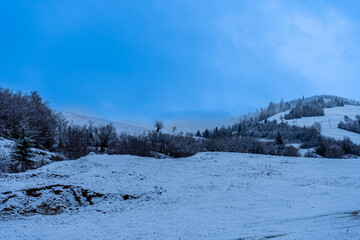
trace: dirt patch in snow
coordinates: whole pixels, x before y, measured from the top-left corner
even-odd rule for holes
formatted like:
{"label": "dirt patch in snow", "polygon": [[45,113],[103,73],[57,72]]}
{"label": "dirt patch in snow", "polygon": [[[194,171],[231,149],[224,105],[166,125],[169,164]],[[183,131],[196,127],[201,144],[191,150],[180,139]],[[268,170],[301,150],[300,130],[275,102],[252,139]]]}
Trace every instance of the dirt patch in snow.
{"label": "dirt patch in snow", "polygon": [[56,215],[68,210],[77,210],[81,207],[95,204],[98,200],[107,197],[103,194],[99,193],[77,186],[67,185],[50,185],[41,187],[25,189],[16,191],[11,191],[0,193],[0,218],[5,218],[9,216],[26,216],[38,214],[45,215]]}
{"label": "dirt patch in snow", "polygon": [[148,201],[149,200],[152,198],[151,195],[162,195],[162,194],[167,191],[165,190],[161,187],[156,186],[154,187],[155,191],[150,192],[137,195],[125,194],[121,195],[122,199],[125,200],[132,200],[139,199],[143,198]]}

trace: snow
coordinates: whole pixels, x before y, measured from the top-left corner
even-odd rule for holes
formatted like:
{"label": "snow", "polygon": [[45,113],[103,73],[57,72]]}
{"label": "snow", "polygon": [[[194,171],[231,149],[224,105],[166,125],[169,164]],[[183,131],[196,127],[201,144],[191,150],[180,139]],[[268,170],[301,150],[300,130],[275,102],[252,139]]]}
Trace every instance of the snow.
{"label": "snow", "polygon": [[[0,203],[4,201],[6,196],[15,195],[0,206],[0,239],[265,239],[269,238],[284,239],[360,239],[360,190],[360,161],[355,159],[322,159],[298,158],[232,153],[201,153],[192,157],[179,159],[159,159],[122,155],[90,155],[77,160],[57,162],[25,173],[0,175]],[[39,205],[46,200],[50,204],[60,203],[75,204],[74,209],[67,208],[63,213],[56,215],[5,215],[3,209],[15,204],[20,209]],[[70,186],[77,191],[84,189],[107,196],[94,198],[94,204],[80,204],[81,198],[76,205],[70,195],[70,191],[63,191],[63,195],[55,197],[51,190],[55,186]],[[26,196],[23,191],[30,188],[45,189],[40,197]]]}
{"label": "snow", "polygon": [[[341,129],[338,128],[338,123],[344,120],[344,116],[346,115],[353,119],[354,119],[356,115],[360,114],[360,106],[347,105],[343,107],[325,108],[325,116],[311,117],[304,117],[299,119],[283,120],[289,124],[300,126],[310,126],[317,122],[321,124],[322,129],[321,133],[325,136],[334,138],[341,141],[344,137],[348,137],[355,143],[360,144],[360,134],[359,134]],[[289,111],[280,113],[273,116],[268,119],[269,121],[276,120],[280,123],[280,117],[288,113]]]}

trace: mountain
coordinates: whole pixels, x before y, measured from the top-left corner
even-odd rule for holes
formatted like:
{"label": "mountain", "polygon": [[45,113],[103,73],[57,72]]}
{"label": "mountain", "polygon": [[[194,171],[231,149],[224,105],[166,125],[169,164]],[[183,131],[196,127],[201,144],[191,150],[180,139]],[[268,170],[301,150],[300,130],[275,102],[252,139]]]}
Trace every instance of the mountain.
{"label": "mountain", "polygon": [[[115,127],[118,132],[120,133],[124,132],[130,134],[138,134],[155,129],[153,125],[144,123],[140,124],[133,123],[127,122],[120,122],[103,119],[85,115],[67,111],[62,111],[61,113],[70,124],[81,125],[87,125],[92,124],[95,126],[111,124]],[[198,120],[194,121],[186,120],[182,121],[178,120],[172,120],[164,121],[164,127],[163,132],[168,133],[173,133],[173,127],[176,127],[176,132],[191,133],[196,133],[197,130],[203,131],[206,129],[211,129],[217,127],[215,126],[230,125],[236,123],[238,119],[216,120],[209,120],[205,119],[202,121]]]}
{"label": "mountain", "polygon": [[[174,121],[164,121],[164,127],[163,132],[168,133],[173,133],[173,127],[176,127],[176,132],[191,133],[196,133],[197,129],[202,132],[206,129],[214,129],[215,127],[228,126],[244,120],[255,119],[255,121],[262,121],[265,115],[268,120],[276,120],[281,123],[281,116],[285,116],[293,108],[298,104],[309,104],[321,100],[325,112],[325,116],[309,117],[304,117],[299,119],[283,121],[291,125],[304,126],[310,126],[317,122],[321,123],[322,129],[322,135],[340,140],[347,136],[355,143],[360,144],[360,134],[359,134],[337,128],[339,122],[343,120],[346,114],[351,118],[355,118],[356,115],[360,114],[360,101],[352,100],[347,98],[329,95],[318,95],[310,97],[297,99],[285,102],[283,101],[276,103],[271,102],[268,107],[246,115],[241,116],[237,118],[212,121],[205,119],[201,121]],[[62,114],[70,123],[82,125],[87,125],[91,123],[96,126],[112,123],[118,132],[125,132],[131,134],[140,134],[145,131],[154,130],[154,127],[150,124],[136,124],[124,122],[119,122],[96,118],[67,111],[63,111]],[[342,105],[339,107],[336,105]]]}
{"label": "mountain", "polygon": [[141,134],[142,132],[150,130],[150,127],[144,124],[140,125],[141,124],[126,123],[108,120],[89,116],[71,112],[67,111],[62,111],[61,113],[70,124],[79,125],[88,125],[93,124],[91,125],[98,126],[103,125],[112,124],[119,133],[123,132],[131,134]]}

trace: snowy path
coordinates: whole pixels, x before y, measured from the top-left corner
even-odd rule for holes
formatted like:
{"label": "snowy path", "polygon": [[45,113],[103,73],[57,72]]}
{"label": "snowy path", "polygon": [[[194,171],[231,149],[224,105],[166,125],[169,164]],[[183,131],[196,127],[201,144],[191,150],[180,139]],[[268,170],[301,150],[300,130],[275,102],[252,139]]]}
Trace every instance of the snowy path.
{"label": "snowy path", "polygon": [[[6,218],[0,221],[0,239],[271,239],[360,239],[360,161],[355,159],[316,159],[277,157],[259,155],[228,153],[201,153],[193,157],[181,159],[158,159],[124,156],[93,155],[74,161],[58,162],[27,173],[0,176],[0,193],[57,184],[78,186],[107,195],[106,199],[100,199],[93,205],[82,207],[77,211],[67,211],[59,215],[47,216],[38,215]],[[124,200],[124,195],[134,196],[140,198]]]}

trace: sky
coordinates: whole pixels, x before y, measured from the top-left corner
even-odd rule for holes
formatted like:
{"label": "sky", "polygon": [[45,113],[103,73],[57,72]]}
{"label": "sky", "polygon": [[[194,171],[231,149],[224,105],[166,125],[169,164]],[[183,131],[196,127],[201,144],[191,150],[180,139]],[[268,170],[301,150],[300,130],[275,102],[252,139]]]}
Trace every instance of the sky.
{"label": "sky", "polygon": [[75,0],[49,1],[12,0],[0,2],[0,86],[27,92],[35,90],[57,110],[67,110],[113,120],[152,121],[159,119],[171,119],[192,118],[205,119],[235,117],[265,106],[271,101],[288,100],[320,94],[331,94],[360,100],[358,93],[360,89],[360,1],[310,1],[196,0],[117,0],[111,1]]}

